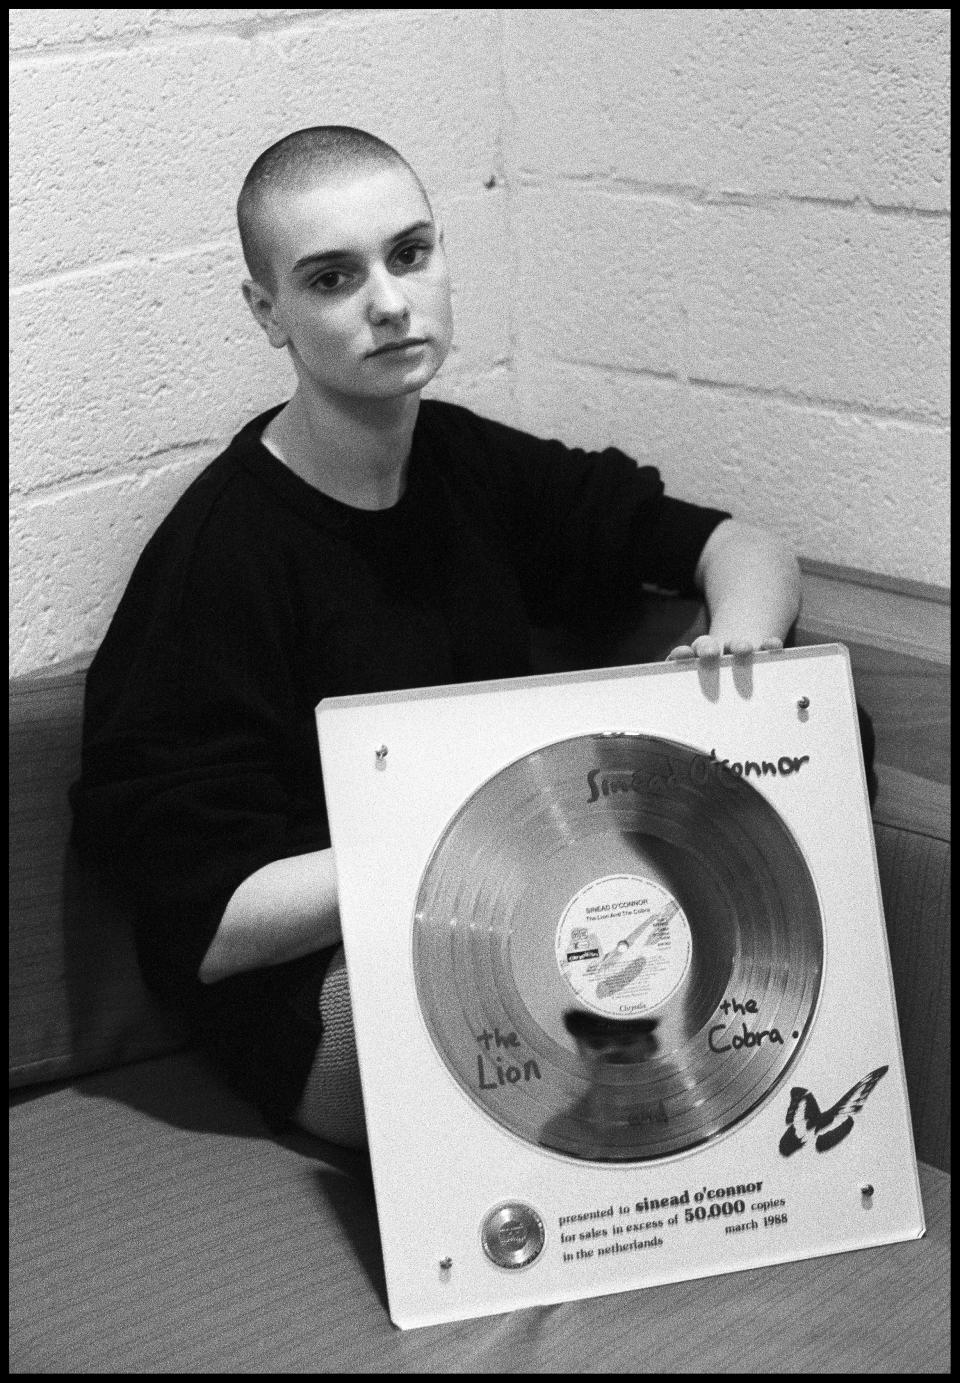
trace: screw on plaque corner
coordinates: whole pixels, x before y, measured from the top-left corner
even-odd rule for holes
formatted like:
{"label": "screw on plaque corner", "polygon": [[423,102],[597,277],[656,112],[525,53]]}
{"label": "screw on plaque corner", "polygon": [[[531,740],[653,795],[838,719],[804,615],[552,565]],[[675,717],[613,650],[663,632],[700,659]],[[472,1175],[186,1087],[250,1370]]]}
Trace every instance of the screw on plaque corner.
{"label": "screw on plaque corner", "polygon": [[386,760],[388,753],[388,749],[386,745],[382,744],[375,749],[376,768],[383,770],[386,766]]}
{"label": "screw on plaque corner", "polygon": [[872,1208],[874,1193],[874,1187],[870,1184],[865,1184],[860,1187],[861,1199],[861,1203],[863,1208],[868,1210]]}
{"label": "screw on plaque corner", "polygon": [[439,1267],[442,1273],[447,1274],[452,1267],[453,1260],[449,1256],[440,1260]]}
{"label": "screw on plaque corner", "polygon": [[801,696],[796,703],[799,710],[804,711],[808,710],[810,706],[810,698],[806,696]]}

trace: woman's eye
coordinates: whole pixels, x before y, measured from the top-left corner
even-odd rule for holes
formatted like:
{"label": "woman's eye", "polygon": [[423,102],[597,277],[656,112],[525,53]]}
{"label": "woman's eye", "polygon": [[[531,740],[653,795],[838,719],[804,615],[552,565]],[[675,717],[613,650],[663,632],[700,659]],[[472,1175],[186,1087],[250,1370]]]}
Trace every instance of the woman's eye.
{"label": "woman's eye", "polygon": [[[420,242],[416,242],[403,246],[397,253],[397,259],[401,259],[404,268],[414,267],[429,255],[433,245]],[[410,258],[401,258],[406,256]]]}
{"label": "woman's eye", "polygon": [[346,278],[342,271],[328,270],[317,276],[311,283],[311,287],[320,289],[323,291],[334,291],[342,285],[335,280]]}

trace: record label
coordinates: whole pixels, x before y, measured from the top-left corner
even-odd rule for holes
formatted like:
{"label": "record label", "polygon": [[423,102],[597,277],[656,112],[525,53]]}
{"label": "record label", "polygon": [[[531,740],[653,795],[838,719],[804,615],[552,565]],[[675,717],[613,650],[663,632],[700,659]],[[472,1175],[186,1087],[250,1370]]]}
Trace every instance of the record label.
{"label": "record label", "polygon": [[631,874],[607,876],[593,881],[578,892],[565,911],[558,929],[556,941],[557,963],[575,998],[595,1012],[614,1018],[632,1018],[646,1015],[664,1004],[683,982],[690,962],[692,943],[690,926],[676,898],[651,878]]}

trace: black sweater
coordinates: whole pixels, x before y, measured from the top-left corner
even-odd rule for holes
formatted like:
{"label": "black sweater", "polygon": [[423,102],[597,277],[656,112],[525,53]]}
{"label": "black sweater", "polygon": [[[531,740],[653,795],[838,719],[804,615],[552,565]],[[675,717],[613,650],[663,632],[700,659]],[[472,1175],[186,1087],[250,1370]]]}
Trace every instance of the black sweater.
{"label": "black sweater", "polygon": [[423,401],[414,433],[407,488],[395,507],[361,511],[325,496],[289,471],[258,439],[280,405],[252,420],[190,486],[148,542],[87,677],[81,780],[71,790],[77,845],[111,873],[135,906],[138,955],[147,983],[191,1015],[199,1035],[219,1053],[233,1082],[278,1126],[297,1103],[320,1036],[317,1002],[330,951],[201,986],[196,973],[234,889],[267,862],[329,846],[314,708],[324,697],[526,675],[530,668],[530,627],[603,619],[636,603],[643,582],[689,594],[704,541],[726,514],[667,498],[658,472],[613,449],[594,454],[541,440],[451,404]]}

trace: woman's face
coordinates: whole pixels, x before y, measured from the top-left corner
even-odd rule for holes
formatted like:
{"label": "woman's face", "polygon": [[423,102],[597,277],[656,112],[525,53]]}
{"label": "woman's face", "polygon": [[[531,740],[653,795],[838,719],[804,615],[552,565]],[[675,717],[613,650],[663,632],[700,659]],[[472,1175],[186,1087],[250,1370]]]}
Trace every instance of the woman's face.
{"label": "woman's face", "polygon": [[[363,174],[341,182],[328,182],[284,200],[265,222],[278,291],[272,296],[259,286],[260,311],[246,287],[247,298],[274,346],[288,346],[302,382],[320,394],[384,399],[422,389],[436,374],[450,349],[453,331],[450,281],[441,238],[419,186],[406,169],[401,167]],[[412,343],[402,349],[388,349],[405,340]]]}

